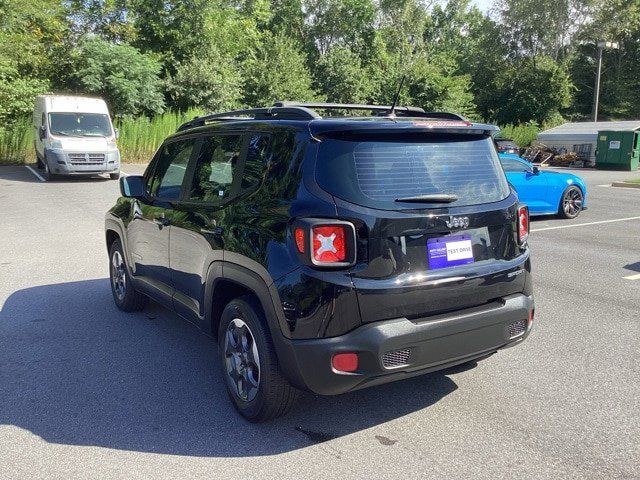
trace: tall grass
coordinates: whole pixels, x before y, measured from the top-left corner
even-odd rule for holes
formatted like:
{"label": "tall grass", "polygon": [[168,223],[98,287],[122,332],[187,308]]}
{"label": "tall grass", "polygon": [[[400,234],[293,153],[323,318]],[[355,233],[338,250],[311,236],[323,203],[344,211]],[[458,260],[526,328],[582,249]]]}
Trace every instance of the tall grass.
{"label": "tall grass", "polygon": [[[119,130],[119,137],[117,143],[121,153],[122,161],[130,163],[145,163],[149,161],[158,147],[166,137],[174,133],[181,124],[203,113],[197,110],[189,110],[185,112],[178,112],[170,111],[150,119],[145,117],[120,119],[116,121],[114,126]],[[0,164],[16,164],[27,163],[35,161],[35,153],[33,145],[34,131],[30,117],[20,120],[5,129],[0,128]]]}
{"label": "tall grass", "polygon": [[0,127],[0,164],[20,164],[35,161],[34,141],[34,131],[31,118],[27,117],[19,120],[9,127],[5,128]]}
{"label": "tall grass", "polygon": [[152,118],[141,117],[133,119],[123,119],[115,122],[115,126],[119,131],[118,144],[123,162],[134,163],[145,163],[149,161],[158,147],[166,137],[175,132],[181,124],[203,113],[198,110],[189,110],[185,112],[170,111]]}
{"label": "tall grass", "polygon": [[[181,124],[203,113],[194,109],[183,112],[169,111],[150,119],[146,117],[120,119],[115,122],[115,126],[119,131],[118,144],[123,162],[132,163],[145,163],[149,161],[156,150],[165,138],[175,132]],[[33,145],[34,133],[30,118],[25,118],[18,121],[12,126],[5,129],[0,128],[0,164],[15,164],[31,162],[35,160]],[[533,123],[517,125],[507,125],[502,128],[501,137],[513,139],[521,148],[526,148],[535,140],[538,133],[549,126],[545,124],[541,127]]]}
{"label": "tall grass", "polygon": [[532,142],[536,140],[537,135],[541,130],[537,124],[529,123],[530,124],[512,125],[506,125],[501,128],[501,137],[511,139],[521,148],[525,148],[531,145]]}

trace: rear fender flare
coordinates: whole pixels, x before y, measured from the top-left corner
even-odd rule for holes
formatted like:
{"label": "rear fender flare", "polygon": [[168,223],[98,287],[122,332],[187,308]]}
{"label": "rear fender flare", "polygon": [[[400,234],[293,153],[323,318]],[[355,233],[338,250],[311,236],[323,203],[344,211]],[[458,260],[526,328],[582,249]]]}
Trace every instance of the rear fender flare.
{"label": "rear fender flare", "polygon": [[[108,241],[108,232],[112,231],[118,236],[122,246],[125,259],[125,264],[131,278],[134,278],[134,274],[131,265],[131,258],[129,252],[127,240],[125,233],[125,228],[122,220],[114,216],[110,215],[105,219],[105,241],[108,250],[109,246]],[[109,251],[107,251],[107,255],[109,255]]]}
{"label": "rear fender flare", "polygon": [[[213,262],[208,270],[205,288],[205,330],[212,333],[213,337],[217,338],[216,326],[213,317],[213,296],[217,283],[221,281],[230,281],[235,283],[254,294],[262,307],[277,354],[280,367],[287,379],[298,388],[306,388],[305,383],[301,377],[293,351],[291,343],[282,333],[287,330],[286,321],[278,292],[266,269],[250,259],[238,255],[245,265],[240,264],[226,260],[228,252],[225,252],[225,261],[219,261]],[[254,269],[255,265],[259,265],[260,269]],[[250,267],[246,266],[247,262],[251,263]]]}

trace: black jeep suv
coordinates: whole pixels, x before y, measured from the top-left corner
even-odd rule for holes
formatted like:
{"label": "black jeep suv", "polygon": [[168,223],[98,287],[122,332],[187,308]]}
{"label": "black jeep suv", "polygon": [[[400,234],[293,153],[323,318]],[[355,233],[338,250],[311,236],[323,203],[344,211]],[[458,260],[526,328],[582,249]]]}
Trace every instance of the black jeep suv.
{"label": "black jeep suv", "polygon": [[[492,140],[496,127],[471,123],[456,115],[416,108],[279,102],[272,107],[207,115],[186,123],[160,147],[144,175],[121,178],[122,197],[106,216],[106,239],[109,252],[112,291],[117,306],[126,312],[142,309],[148,296],[181,314],[217,340],[223,374],[230,397],[241,414],[252,421],[262,421],[286,413],[300,388],[329,396],[474,361],[523,341],[531,329],[534,307],[528,246],[528,213],[506,181]],[[358,109],[367,115],[353,116]]]}

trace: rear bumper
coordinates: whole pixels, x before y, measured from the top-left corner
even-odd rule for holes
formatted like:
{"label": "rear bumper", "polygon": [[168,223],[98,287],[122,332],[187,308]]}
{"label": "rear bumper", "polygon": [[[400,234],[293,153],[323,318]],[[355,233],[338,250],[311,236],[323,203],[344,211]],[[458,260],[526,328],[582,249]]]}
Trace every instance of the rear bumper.
{"label": "rear bumper", "polygon": [[[332,395],[406,378],[438,370],[490,355],[500,349],[520,344],[528,335],[531,329],[529,314],[534,307],[533,297],[520,294],[514,294],[486,305],[422,319],[411,320],[404,318],[366,324],[344,335],[330,338],[307,340],[284,340],[288,350],[287,365],[282,365],[296,386],[324,395]],[[359,370],[352,373],[340,373],[333,370],[330,363],[334,354],[343,352],[358,352]],[[402,351],[400,364],[390,367],[389,360],[383,361],[386,353]],[[526,329],[516,337],[511,336],[509,326],[518,321],[525,321]]]}

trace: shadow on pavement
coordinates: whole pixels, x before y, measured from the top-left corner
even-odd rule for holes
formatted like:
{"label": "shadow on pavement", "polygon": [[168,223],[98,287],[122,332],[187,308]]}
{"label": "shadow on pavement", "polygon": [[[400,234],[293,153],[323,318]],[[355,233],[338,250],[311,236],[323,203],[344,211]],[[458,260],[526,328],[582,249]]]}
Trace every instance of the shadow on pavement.
{"label": "shadow on pavement", "polygon": [[640,272],[640,262],[636,262],[634,263],[625,265],[623,268],[635,272]]}
{"label": "shadow on pavement", "polygon": [[[195,456],[255,456],[276,454],[302,448],[314,443],[360,431],[430,406],[457,388],[456,384],[443,374],[433,374],[335,397],[319,397],[306,393],[288,416],[263,425],[252,425],[237,415],[227,398],[218,369],[213,341],[187,322],[155,304],[138,314],[123,314],[113,305],[108,279],[92,280],[34,287],[14,292],[0,308],[0,424],[14,425],[27,430],[51,443],[104,447],[136,451]],[[381,441],[371,433],[372,444]]]}
{"label": "shadow on pavement", "polygon": [[[0,166],[0,180],[9,180],[14,182],[37,183],[44,183],[39,179],[23,165]],[[55,183],[79,183],[93,181],[100,182],[105,181],[112,181],[108,175],[96,175],[91,176],[79,175],[58,176],[48,182]],[[29,164],[27,165],[41,176],[45,175],[44,174],[43,170],[39,170],[35,164]]]}

